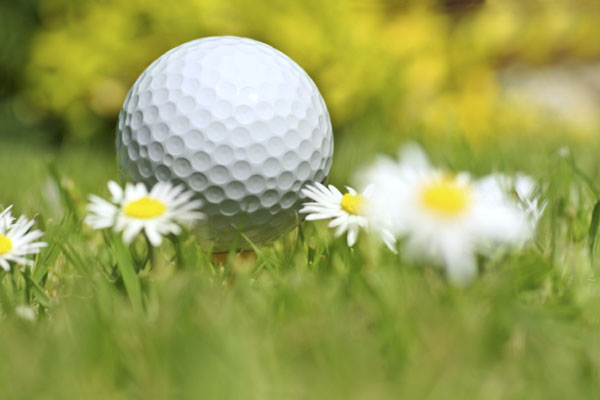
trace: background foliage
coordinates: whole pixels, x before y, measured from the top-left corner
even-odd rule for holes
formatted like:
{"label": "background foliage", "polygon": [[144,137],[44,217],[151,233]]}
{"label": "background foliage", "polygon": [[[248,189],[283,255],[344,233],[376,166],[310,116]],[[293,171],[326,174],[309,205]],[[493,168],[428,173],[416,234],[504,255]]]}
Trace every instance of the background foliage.
{"label": "background foliage", "polygon": [[[559,100],[528,101],[532,96],[516,95],[510,84],[527,71],[551,67],[561,69],[592,62],[600,56],[597,17],[600,7],[597,3],[581,1],[450,1],[440,2],[372,0],[290,1],[248,1],[180,0],[176,5],[158,1],[119,1],[30,0],[3,6],[3,30],[8,39],[1,60],[7,82],[18,95],[13,102],[14,113],[25,122],[42,118],[54,120],[60,137],[84,139],[99,136],[110,142],[115,120],[128,88],[148,64],[171,47],[196,38],[214,35],[240,35],[265,41],[289,55],[308,71],[323,92],[337,129],[363,126],[375,120],[388,135],[414,131],[436,136],[460,133],[471,140],[508,135],[550,133],[575,125],[577,131],[588,133],[598,121],[589,103],[572,113],[543,113]],[[574,86],[581,84],[582,74],[574,73]],[[538,94],[538,97],[555,97],[556,93]]]}

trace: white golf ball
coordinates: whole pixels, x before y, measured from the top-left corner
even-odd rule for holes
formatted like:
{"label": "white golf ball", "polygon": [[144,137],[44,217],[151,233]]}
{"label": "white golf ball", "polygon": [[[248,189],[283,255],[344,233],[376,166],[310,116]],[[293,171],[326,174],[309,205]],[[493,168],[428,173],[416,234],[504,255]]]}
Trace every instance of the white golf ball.
{"label": "white golf ball", "polygon": [[267,244],[291,229],[299,219],[297,211],[304,200],[299,191],[307,182],[326,181],[332,163],[333,141],[331,122],[325,103],[317,88],[306,72],[287,56],[266,44],[251,39],[235,37],[209,37],[185,43],[167,52],[150,65],[137,80],[128,94],[119,117],[116,142],[119,168],[126,179],[151,185],[159,181],[182,183],[195,192],[204,203],[202,210],[208,217],[200,235],[203,241],[212,242],[214,251],[227,251],[237,238],[239,248],[248,248],[247,241],[239,236],[240,231],[257,246]]}

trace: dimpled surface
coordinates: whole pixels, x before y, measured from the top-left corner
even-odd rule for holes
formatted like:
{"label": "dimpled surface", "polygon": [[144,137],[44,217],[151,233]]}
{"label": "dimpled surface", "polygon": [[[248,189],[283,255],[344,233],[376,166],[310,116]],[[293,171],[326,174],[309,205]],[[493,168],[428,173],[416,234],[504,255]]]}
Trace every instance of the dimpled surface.
{"label": "dimpled surface", "polygon": [[[119,117],[116,143],[119,168],[126,179],[151,185],[159,181],[182,183],[195,192],[204,203],[202,211],[209,217],[199,231],[202,241],[213,244],[213,251],[228,251],[241,230],[256,245],[268,244],[293,227],[298,220],[297,211],[304,200],[299,191],[305,183],[326,180],[331,166],[333,150],[332,126],[325,103],[313,81],[293,60],[270,46],[250,39],[234,37],[209,37],[185,43],[167,52],[148,67],[137,80],[128,94]],[[237,248],[248,248],[246,240],[240,239]]]}

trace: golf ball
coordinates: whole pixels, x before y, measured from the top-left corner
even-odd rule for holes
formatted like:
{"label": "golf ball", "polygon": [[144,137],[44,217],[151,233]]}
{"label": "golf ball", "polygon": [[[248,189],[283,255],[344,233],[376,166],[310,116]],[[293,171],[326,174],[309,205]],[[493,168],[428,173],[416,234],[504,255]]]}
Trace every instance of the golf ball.
{"label": "golf ball", "polygon": [[150,65],[136,81],[128,94],[119,117],[116,141],[119,169],[126,179],[151,185],[159,181],[182,183],[204,201],[202,210],[208,218],[198,232],[202,242],[212,243],[214,252],[227,251],[235,242],[240,249],[250,247],[240,232],[257,245],[267,244],[291,229],[299,219],[297,211],[304,200],[299,190],[308,182],[325,182],[332,164],[333,142],[331,122],[325,103],[314,83],[304,70],[286,55],[266,44],[251,39],[235,37],[209,37],[185,43],[167,52]]}

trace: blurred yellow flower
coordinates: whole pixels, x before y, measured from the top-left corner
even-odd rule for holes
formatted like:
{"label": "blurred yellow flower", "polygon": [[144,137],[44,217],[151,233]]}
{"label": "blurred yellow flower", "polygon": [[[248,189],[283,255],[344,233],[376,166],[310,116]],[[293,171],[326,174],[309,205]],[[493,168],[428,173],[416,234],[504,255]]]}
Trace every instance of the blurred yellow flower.
{"label": "blurred yellow flower", "polygon": [[[480,7],[450,14],[430,6],[435,2],[407,1],[400,7],[383,0],[362,1],[346,0],[288,2],[239,0],[224,2],[216,0],[180,0],[176,6],[157,0],[87,2],[40,0],[40,15],[44,28],[35,37],[27,73],[27,96],[36,106],[64,119],[72,135],[87,136],[105,133],[105,126],[97,122],[115,119],[128,88],[149,63],[170,48],[195,38],[214,35],[241,35],[264,41],[283,51],[304,67],[321,89],[336,126],[350,126],[368,115],[376,116],[382,125],[408,132],[423,128],[428,135],[464,134],[470,141],[510,135],[509,126],[519,135],[526,131],[542,135],[557,124],[549,112],[539,108],[533,113],[527,104],[515,108],[513,99],[504,95],[503,71],[508,67],[523,64],[542,69],[564,61],[587,63],[600,57],[600,24],[597,17],[600,6],[583,1],[555,1],[530,7],[519,1],[490,0]],[[576,122],[578,116],[559,122],[575,131],[600,123],[583,112],[584,124]],[[528,120],[528,129],[513,129]]]}

